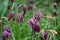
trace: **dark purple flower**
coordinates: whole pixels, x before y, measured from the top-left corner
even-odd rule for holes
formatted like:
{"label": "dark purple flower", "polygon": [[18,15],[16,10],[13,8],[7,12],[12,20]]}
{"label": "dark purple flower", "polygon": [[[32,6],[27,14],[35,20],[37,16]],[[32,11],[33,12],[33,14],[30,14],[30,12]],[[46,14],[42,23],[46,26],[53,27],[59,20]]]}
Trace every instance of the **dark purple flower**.
{"label": "dark purple flower", "polygon": [[53,11],[52,15],[54,16],[58,16],[57,12],[55,11]]}
{"label": "dark purple flower", "polygon": [[38,22],[37,22],[35,18],[31,18],[29,21],[30,25],[31,25],[32,29],[34,32],[35,33],[40,31],[40,26]]}
{"label": "dark purple flower", "polygon": [[44,40],[46,40],[48,35],[48,32],[44,32]]}
{"label": "dark purple flower", "polygon": [[9,4],[8,6],[8,10],[10,10],[11,6]]}
{"label": "dark purple flower", "polygon": [[57,8],[57,3],[53,3],[53,6],[56,10]]}
{"label": "dark purple flower", "polygon": [[14,19],[14,13],[13,12],[9,12],[8,17],[9,22],[11,19]]}
{"label": "dark purple flower", "polygon": [[31,5],[34,1],[35,0],[29,0],[29,2]]}
{"label": "dark purple flower", "polygon": [[11,0],[12,4],[15,0]]}
{"label": "dark purple flower", "polygon": [[25,15],[27,10],[27,6],[25,5],[23,5],[22,8],[24,13],[23,16]]}
{"label": "dark purple flower", "polygon": [[16,21],[20,23],[24,22],[23,21],[23,13],[18,13]]}
{"label": "dark purple flower", "polygon": [[2,36],[2,40],[6,40],[7,37],[8,39],[11,35],[12,34],[7,31],[3,31]]}
{"label": "dark purple flower", "polygon": [[28,10],[32,10],[33,9],[33,5],[31,3],[28,7]]}

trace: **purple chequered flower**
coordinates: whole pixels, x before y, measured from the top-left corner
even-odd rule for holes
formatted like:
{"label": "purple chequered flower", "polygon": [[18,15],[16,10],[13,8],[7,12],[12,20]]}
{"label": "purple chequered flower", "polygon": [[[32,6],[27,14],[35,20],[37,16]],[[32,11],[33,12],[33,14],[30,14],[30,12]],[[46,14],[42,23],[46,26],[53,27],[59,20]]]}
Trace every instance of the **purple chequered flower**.
{"label": "purple chequered flower", "polygon": [[32,29],[34,32],[35,33],[40,31],[40,25],[36,20],[35,18],[31,18],[29,21],[30,25],[31,25]]}
{"label": "purple chequered flower", "polygon": [[9,22],[11,19],[14,19],[14,13],[13,12],[9,12],[8,17]]}

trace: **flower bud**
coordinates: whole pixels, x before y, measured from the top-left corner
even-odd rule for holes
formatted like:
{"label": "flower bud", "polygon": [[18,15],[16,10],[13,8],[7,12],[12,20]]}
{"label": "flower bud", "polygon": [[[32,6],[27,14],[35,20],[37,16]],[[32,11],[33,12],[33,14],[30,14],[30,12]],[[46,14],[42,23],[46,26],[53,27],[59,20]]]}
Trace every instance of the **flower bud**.
{"label": "flower bud", "polygon": [[16,21],[20,23],[24,22],[23,21],[23,13],[18,13]]}
{"label": "flower bud", "polygon": [[8,17],[9,22],[11,19],[14,19],[14,13],[13,12],[9,12]]}

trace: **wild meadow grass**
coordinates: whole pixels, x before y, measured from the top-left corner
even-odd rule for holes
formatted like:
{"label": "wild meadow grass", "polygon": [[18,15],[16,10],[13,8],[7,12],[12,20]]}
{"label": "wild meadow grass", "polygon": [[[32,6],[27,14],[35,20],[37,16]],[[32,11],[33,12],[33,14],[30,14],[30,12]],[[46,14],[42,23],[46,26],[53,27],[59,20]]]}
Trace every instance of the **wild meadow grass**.
{"label": "wild meadow grass", "polygon": [[[3,40],[4,39],[3,36],[7,39],[4,40],[60,40],[60,1],[58,0],[32,0],[32,2],[29,1],[31,0],[0,0],[0,40]],[[10,14],[9,16],[10,11],[11,13],[15,13],[14,14]],[[5,29],[5,26],[7,26],[9,27]],[[6,31],[11,31],[9,33]],[[35,14],[34,15],[35,12],[37,13]],[[40,18],[37,17],[38,15],[39,17]],[[36,19],[33,18],[36,17]],[[39,11],[37,12],[35,11]],[[31,25],[30,23],[31,21]],[[55,3],[57,4],[54,4]]]}

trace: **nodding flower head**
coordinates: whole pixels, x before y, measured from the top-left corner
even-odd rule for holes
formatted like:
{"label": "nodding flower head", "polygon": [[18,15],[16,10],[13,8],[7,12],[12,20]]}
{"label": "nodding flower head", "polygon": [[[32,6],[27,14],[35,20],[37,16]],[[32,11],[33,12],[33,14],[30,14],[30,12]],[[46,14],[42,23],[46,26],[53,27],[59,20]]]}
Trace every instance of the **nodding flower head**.
{"label": "nodding flower head", "polygon": [[40,11],[36,10],[34,12],[35,19],[38,21],[41,19],[42,15]]}
{"label": "nodding flower head", "polygon": [[7,8],[9,9],[7,10],[10,10],[11,6],[9,4]]}
{"label": "nodding flower head", "polygon": [[31,25],[32,29],[34,32],[35,33],[40,31],[40,26],[38,22],[37,22],[35,18],[31,18],[29,21],[30,25]]}
{"label": "nodding flower head", "polygon": [[8,17],[9,22],[11,19],[14,19],[14,13],[13,12],[9,12]]}
{"label": "nodding flower head", "polygon": [[4,31],[6,31],[10,33],[11,33],[10,28],[9,29],[8,25],[4,25]]}
{"label": "nodding flower head", "polygon": [[57,8],[57,3],[53,3],[53,6],[56,10]]}
{"label": "nodding flower head", "polygon": [[23,5],[22,8],[24,13],[23,16],[25,15],[27,10],[27,6],[25,5]]}
{"label": "nodding flower head", "polygon": [[46,40],[48,35],[48,32],[44,32],[44,40]]}
{"label": "nodding flower head", "polygon": [[54,10],[52,13],[53,16],[58,16],[57,12]]}
{"label": "nodding flower head", "polygon": [[33,5],[31,3],[28,7],[28,10],[32,10],[33,9]]}
{"label": "nodding flower head", "polygon": [[12,4],[15,0],[11,0]]}
{"label": "nodding flower head", "polygon": [[23,21],[23,13],[18,13],[16,21],[20,23],[24,22]]}
{"label": "nodding flower head", "polygon": [[31,5],[34,1],[35,0],[29,0],[29,2]]}
{"label": "nodding flower head", "polygon": [[2,36],[2,40],[6,40],[7,37],[8,39],[11,35],[12,34],[7,31],[3,31]]}

